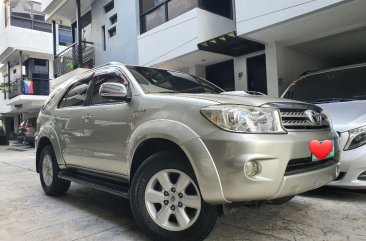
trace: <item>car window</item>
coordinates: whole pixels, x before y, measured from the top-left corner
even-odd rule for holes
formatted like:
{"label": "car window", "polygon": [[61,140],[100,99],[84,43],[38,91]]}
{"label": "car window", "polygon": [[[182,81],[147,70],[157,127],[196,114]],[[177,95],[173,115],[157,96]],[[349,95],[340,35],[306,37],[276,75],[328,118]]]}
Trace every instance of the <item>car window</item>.
{"label": "car window", "polygon": [[32,119],[28,119],[28,125],[32,126],[30,127],[35,127],[36,125],[36,120],[38,119],[34,118],[30,118]]}
{"label": "car window", "polygon": [[327,72],[301,77],[292,83],[288,90],[284,96],[286,98],[316,103],[349,101],[354,100],[366,100],[366,67],[359,67],[357,68],[352,68]]}
{"label": "car window", "polygon": [[105,98],[99,95],[99,91],[102,84],[107,83],[120,83],[126,85],[128,84],[127,80],[120,76],[114,75],[101,75],[96,78],[96,81],[94,86],[92,95],[91,100],[91,104],[93,105],[108,104],[112,103],[121,102],[120,100],[115,100],[107,98]]}
{"label": "car window", "polygon": [[221,89],[208,81],[195,76],[175,71],[159,69],[144,67],[131,66],[127,66],[128,70],[130,71],[141,87],[145,93],[208,93],[217,94],[225,91]]}
{"label": "car window", "polygon": [[59,105],[59,108],[62,108],[76,106],[84,106],[87,94],[87,92],[88,88],[90,79],[84,79],[72,85],[72,86],[69,90],[66,95],[65,94]]}

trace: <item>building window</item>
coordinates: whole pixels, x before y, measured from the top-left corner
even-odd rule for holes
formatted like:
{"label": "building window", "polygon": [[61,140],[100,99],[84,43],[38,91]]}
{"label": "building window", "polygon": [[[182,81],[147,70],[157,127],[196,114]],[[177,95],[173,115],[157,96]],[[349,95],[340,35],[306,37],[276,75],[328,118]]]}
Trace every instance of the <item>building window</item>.
{"label": "building window", "polygon": [[233,19],[232,6],[232,1],[230,0],[202,0],[200,6],[200,8],[224,17],[228,18]]}
{"label": "building window", "polygon": [[107,13],[113,9],[114,9],[114,0],[112,0],[112,1],[108,3],[108,4],[104,6],[104,10],[106,14]]}
{"label": "building window", "polygon": [[116,35],[116,27],[114,27],[110,29],[109,28],[108,33],[110,38]]}
{"label": "building window", "polygon": [[[86,12],[81,18],[81,28],[84,29],[89,26],[92,22],[92,18],[91,11]],[[72,30],[72,38],[73,42],[77,42],[77,21],[73,22],[71,26]]]}
{"label": "building window", "polygon": [[106,35],[105,26],[102,26],[102,41],[103,51],[106,51]]}
{"label": "building window", "polygon": [[6,26],[10,25],[13,26],[30,29],[46,32],[52,32],[52,25],[45,22],[45,17],[41,10],[41,3],[32,1],[14,1],[14,6],[10,5],[9,1],[5,3],[5,7],[6,15],[5,13],[6,21]]}
{"label": "building window", "polygon": [[72,30],[71,27],[60,25],[59,25],[58,29],[59,41],[59,45],[64,46],[70,46],[73,42],[72,34]]}
{"label": "building window", "polygon": [[111,25],[115,24],[117,21],[117,14],[114,14],[113,16],[109,18],[110,20]]}
{"label": "building window", "polygon": [[198,7],[216,14],[232,19],[232,0],[166,0],[140,0],[140,11],[141,33],[148,31],[164,23],[197,7]]}

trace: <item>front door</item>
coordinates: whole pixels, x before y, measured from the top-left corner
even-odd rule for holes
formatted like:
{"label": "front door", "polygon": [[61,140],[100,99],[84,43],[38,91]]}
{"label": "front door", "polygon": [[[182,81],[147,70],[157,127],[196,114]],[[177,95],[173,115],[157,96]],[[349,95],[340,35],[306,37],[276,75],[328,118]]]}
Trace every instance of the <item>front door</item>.
{"label": "front door", "polygon": [[255,91],[260,92],[264,94],[267,94],[267,85],[266,62],[266,58],[265,54],[253,57],[247,59],[247,63],[248,83],[248,90],[251,91]]}
{"label": "front door", "polygon": [[72,85],[71,87],[62,99],[54,113],[55,117],[55,124],[58,128],[57,129],[61,130],[60,137],[61,135],[60,141],[61,151],[66,164],[81,165],[82,160],[83,146],[83,138],[82,133],[84,126],[84,120],[86,111],[88,107],[85,106],[86,102],[86,98],[90,79],[87,78],[79,81]]}
{"label": "front door", "polygon": [[115,70],[114,70],[109,73],[97,73],[94,76],[94,83],[93,92],[91,96],[90,105],[88,109],[89,120],[85,122],[85,127],[83,133],[85,142],[85,146],[83,156],[83,166],[88,168],[115,174],[124,175],[128,174],[126,151],[127,139],[131,132],[131,125],[130,121],[131,117],[131,113],[130,104],[124,101],[108,99],[100,96],[99,94],[99,90],[102,84],[109,82],[128,84],[127,79],[121,74],[117,74]]}

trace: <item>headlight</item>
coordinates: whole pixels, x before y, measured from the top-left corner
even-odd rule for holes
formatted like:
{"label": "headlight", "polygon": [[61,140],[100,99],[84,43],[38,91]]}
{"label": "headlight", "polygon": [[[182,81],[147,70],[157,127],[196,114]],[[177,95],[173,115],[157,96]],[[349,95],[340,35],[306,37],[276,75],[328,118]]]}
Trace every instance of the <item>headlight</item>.
{"label": "headlight", "polygon": [[366,144],[366,126],[362,126],[364,127],[357,128],[349,131],[349,137],[346,145],[344,149],[345,150],[351,150],[359,147]]}
{"label": "headlight", "polygon": [[256,107],[236,105],[218,105],[214,106],[203,108],[201,110],[202,115],[206,117],[210,121],[219,127],[225,130],[234,132],[245,133],[288,133],[282,128],[279,111],[277,109],[273,108]]}

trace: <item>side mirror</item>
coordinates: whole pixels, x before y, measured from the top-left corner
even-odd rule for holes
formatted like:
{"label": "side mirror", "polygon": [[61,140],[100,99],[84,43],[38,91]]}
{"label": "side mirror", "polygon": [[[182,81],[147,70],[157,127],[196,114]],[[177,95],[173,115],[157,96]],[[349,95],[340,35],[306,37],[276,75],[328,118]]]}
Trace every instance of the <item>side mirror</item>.
{"label": "side mirror", "polygon": [[109,99],[119,100],[123,100],[127,99],[128,95],[128,93],[125,85],[118,83],[105,83],[103,84],[102,84],[99,91],[99,95],[102,97]]}

